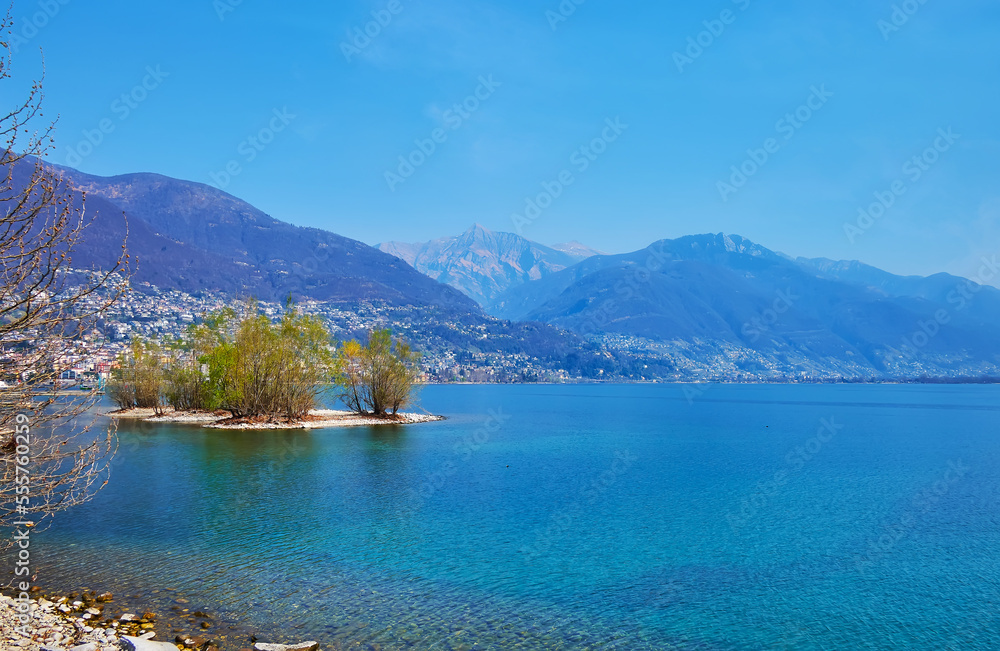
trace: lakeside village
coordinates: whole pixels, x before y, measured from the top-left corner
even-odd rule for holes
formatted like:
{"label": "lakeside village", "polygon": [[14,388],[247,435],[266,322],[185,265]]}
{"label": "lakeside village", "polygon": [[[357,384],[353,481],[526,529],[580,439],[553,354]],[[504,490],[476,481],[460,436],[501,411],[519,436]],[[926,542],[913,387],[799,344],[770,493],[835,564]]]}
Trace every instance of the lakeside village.
{"label": "lakeside village", "polygon": [[[371,329],[389,328],[394,335],[412,343],[421,351],[419,381],[423,383],[545,383],[602,381],[693,382],[756,382],[877,381],[869,367],[832,360],[820,363],[794,351],[783,351],[780,363],[749,348],[726,342],[655,341],[627,335],[607,334],[590,339],[601,347],[604,355],[633,360],[639,369],[649,369],[635,377],[585,377],[579,370],[569,371],[555,363],[521,353],[480,352],[467,344],[506,337],[493,318],[465,323],[436,318],[432,311],[422,308],[362,302],[350,305],[308,300],[297,305],[303,313],[320,316],[337,339],[358,338]],[[176,290],[162,290],[147,283],[138,283],[78,343],[75,350],[58,361],[58,382],[65,386],[102,387],[134,336],[147,339],[177,338],[202,317],[233,303],[222,293],[206,292],[194,295]],[[906,367],[899,367],[897,377],[920,377],[959,378],[994,374],[995,368],[946,368],[951,364],[931,363],[924,368],[921,359],[908,359]],[[279,303],[259,302],[260,310],[276,321],[284,310]],[[17,378],[0,378],[0,390]],[[100,295],[83,300],[97,304]]]}
{"label": "lakeside village", "polygon": [[[130,291],[104,315],[95,328],[81,337],[74,351],[58,360],[58,383],[83,388],[104,387],[120,357],[128,348],[133,337],[148,339],[177,338],[204,316],[232,304],[232,300],[221,293],[206,292],[196,296],[175,290],[162,290],[147,283],[137,283],[141,291]],[[518,354],[467,353],[450,349],[439,341],[437,346],[423,346],[419,379],[423,383],[468,382],[472,383],[541,381],[546,382],[571,381],[572,377],[565,370],[549,368],[537,360]],[[322,316],[334,337],[345,339],[356,337],[370,329],[388,328],[397,336],[405,340],[426,342],[424,311],[418,308],[385,306],[364,302],[348,306],[317,301],[304,301],[297,306],[303,313]],[[262,301],[258,303],[261,311],[275,321],[285,310],[281,305]],[[478,339],[487,337],[481,327],[467,326],[468,332],[456,333]],[[81,300],[81,307],[85,309],[99,302],[102,298],[98,295]],[[463,325],[448,322],[440,325],[458,331]],[[0,389],[16,379],[1,378]]]}
{"label": "lakeside village", "polygon": [[[418,342],[421,352],[419,381],[427,384],[454,383],[582,382],[588,379],[526,354],[467,351],[449,343],[450,336],[459,341],[482,341],[492,336],[485,325],[436,320],[424,308],[392,306],[366,302],[349,305],[307,300],[297,304],[302,313],[322,316],[334,337],[345,339],[357,337],[370,329],[389,328],[394,335],[411,342]],[[220,293],[206,292],[194,295],[176,290],[162,290],[147,283],[137,283],[138,290],[128,292],[98,323],[96,327],[82,336],[73,352],[57,360],[58,383],[65,387],[103,388],[121,356],[129,347],[133,337],[148,339],[177,338],[202,317],[232,304],[231,299]],[[602,343],[606,349],[628,356],[654,357],[676,368],[677,372],[665,377],[640,378],[652,381],[719,379],[750,381],[764,378],[749,377],[737,368],[745,352],[738,350],[708,350],[714,346],[694,346],[682,345],[680,349],[632,337],[609,334]],[[280,317],[284,308],[277,303],[259,302],[259,309],[273,320]],[[724,371],[724,375],[708,375],[701,364],[692,357],[714,355],[713,368]],[[101,300],[99,295],[82,301],[84,309]],[[768,369],[767,376],[774,377],[780,370]],[[0,388],[15,379],[0,379]]]}

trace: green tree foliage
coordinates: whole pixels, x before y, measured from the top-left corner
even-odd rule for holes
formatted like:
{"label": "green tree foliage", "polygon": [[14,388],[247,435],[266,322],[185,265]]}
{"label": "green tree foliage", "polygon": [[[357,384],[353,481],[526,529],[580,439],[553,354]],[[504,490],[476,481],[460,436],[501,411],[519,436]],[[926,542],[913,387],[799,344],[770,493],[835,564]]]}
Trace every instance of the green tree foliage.
{"label": "green tree foliage", "polygon": [[109,397],[120,409],[141,408],[153,408],[159,415],[164,405],[165,373],[162,358],[162,351],[156,342],[146,342],[138,338],[132,341],[129,351],[122,354],[107,386],[106,392]]}
{"label": "green tree foliage", "polygon": [[414,389],[419,369],[419,354],[403,341],[392,337],[389,329],[369,331],[367,344],[363,345],[355,340],[344,342],[338,350],[335,362],[335,381],[340,390],[339,397],[349,409],[360,414],[369,413],[380,417],[397,414],[400,409],[412,404],[414,397]]}
{"label": "green tree foliage", "polygon": [[329,381],[334,359],[330,349],[330,335],[320,317],[300,314],[290,304],[276,325],[267,316],[257,313],[256,303],[249,302],[240,316],[233,309],[227,309],[213,315],[192,333],[194,348],[203,350],[198,360],[208,366],[206,405],[211,408],[228,410],[236,417],[281,416],[291,419],[300,418],[318,405],[320,395]]}
{"label": "green tree foliage", "polygon": [[198,357],[189,351],[182,351],[165,371],[165,398],[167,403],[175,409],[184,411],[203,410],[209,408],[210,396],[209,386]]}
{"label": "green tree foliage", "polygon": [[237,418],[282,417],[291,420],[301,418],[319,405],[319,397],[329,384],[334,362],[329,333],[320,317],[299,314],[290,302],[278,323],[259,313],[256,302],[250,301],[239,310],[228,307],[207,316],[203,323],[189,329],[186,337],[167,346],[135,340],[128,354],[123,356],[106,392],[120,408],[151,407],[159,412],[165,403],[180,411],[223,409]]}

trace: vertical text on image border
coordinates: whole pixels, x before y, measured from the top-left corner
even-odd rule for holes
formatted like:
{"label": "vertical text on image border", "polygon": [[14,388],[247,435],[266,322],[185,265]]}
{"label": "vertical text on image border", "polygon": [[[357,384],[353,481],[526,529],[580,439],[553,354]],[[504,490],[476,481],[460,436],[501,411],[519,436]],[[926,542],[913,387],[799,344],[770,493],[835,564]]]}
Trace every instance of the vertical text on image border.
{"label": "vertical text on image border", "polygon": [[14,576],[17,583],[16,587],[15,612],[19,626],[15,627],[15,632],[24,637],[30,636],[31,632],[28,627],[32,619],[32,605],[30,600],[31,582],[31,566],[30,535],[34,522],[26,519],[30,511],[31,485],[30,459],[31,449],[31,432],[30,419],[26,413],[18,413],[15,418],[15,456],[13,460],[15,464],[16,503],[15,510],[20,519],[12,523],[15,529],[13,544],[16,550]]}

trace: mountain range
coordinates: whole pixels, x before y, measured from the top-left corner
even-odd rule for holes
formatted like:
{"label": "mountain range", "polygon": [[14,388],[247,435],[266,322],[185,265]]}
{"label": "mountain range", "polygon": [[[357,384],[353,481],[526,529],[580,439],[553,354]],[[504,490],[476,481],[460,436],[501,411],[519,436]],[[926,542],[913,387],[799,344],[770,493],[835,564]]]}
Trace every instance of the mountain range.
{"label": "mountain range", "polygon": [[574,261],[559,256],[559,251],[509,233],[493,233],[478,224],[461,236],[413,245],[390,243],[379,245],[431,277],[447,283],[478,301],[488,313],[505,320],[541,322],[585,336],[623,336],[677,349],[706,342],[738,352],[745,358],[735,366],[759,371],[761,366],[821,368],[847,374],[895,375],[993,373],[1000,369],[1000,341],[993,334],[1000,323],[1000,290],[944,273],[925,277],[896,275],[856,261],[790,258],[737,235],[706,234],[659,241],[642,250],[622,255],[605,255],[584,248]]}
{"label": "mountain range", "polygon": [[[655,364],[674,378],[696,373],[758,377],[808,373],[812,376],[911,377],[922,375],[1000,374],[1000,290],[947,274],[902,277],[855,261],[790,258],[737,235],[709,234],[662,240],[636,252],[606,256],[577,243],[547,247],[510,233],[495,233],[477,224],[459,236],[415,244],[390,242],[373,247],[327,231],[289,225],[214,187],[147,173],[100,177],[60,167],[74,189],[72,200],[94,220],[73,255],[75,267],[105,266],[116,257],[127,226],[129,252],[140,260],[132,281],[191,293],[213,291],[277,301],[289,296],[349,305],[364,302],[417,307],[428,328],[451,337],[449,323],[490,333],[488,339],[465,333],[456,345],[553,360],[599,371],[593,360],[629,358],[632,368]],[[26,183],[30,163],[14,170],[15,185]]]}
{"label": "mountain range", "polygon": [[423,243],[388,242],[377,245],[380,250],[400,258],[422,273],[462,292],[483,306],[489,306],[502,293],[512,287],[556,273],[598,253],[577,242],[573,242],[549,247],[526,239],[513,233],[493,232],[478,223],[459,236],[442,238]]}
{"label": "mountain range", "polygon": [[[393,305],[444,305],[466,312],[479,312],[478,306],[464,295],[419,273],[410,266],[363,243],[324,230],[300,227],[279,221],[239,199],[211,186],[148,173],[103,177],[86,174],[67,168],[59,168],[74,189],[73,200],[82,206],[85,194],[87,214],[93,221],[74,254],[75,266],[103,265],[118,249],[127,225],[129,252],[139,260],[132,281],[190,292],[212,290],[269,300],[282,300],[290,294],[303,298],[341,302],[377,300]],[[15,177],[23,182],[31,169],[25,160]]]}
{"label": "mountain range", "polygon": [[493,302],[491,312],[502,318],[543,322],[581,334],[612,333],[663,342],[723,342],[758,352],[768,359],[805,358],[821,363],[850,362],[852,367],[881,374],[949,373],[961,368],[993,372],[1000,364],[1000,338],[994,336],[1000,324],[1000,290],[944,273],[926,277],[902,277],[856,262],[791,259],[736,235],[714,234],[659,241],[642,250],[623,255],[594,256],[574,266],[538,280],[510,288]]}

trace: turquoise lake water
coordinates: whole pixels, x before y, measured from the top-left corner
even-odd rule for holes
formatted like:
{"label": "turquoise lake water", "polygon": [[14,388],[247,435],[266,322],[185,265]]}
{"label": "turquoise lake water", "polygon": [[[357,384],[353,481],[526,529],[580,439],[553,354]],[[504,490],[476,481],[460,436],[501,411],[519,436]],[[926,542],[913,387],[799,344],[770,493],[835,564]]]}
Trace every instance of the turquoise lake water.
{"label": "turquoise lake water", "polygon": [[176,425],[121,424],[121,448],[110,484],[91,503],[61,516],[32,545],[43,565],[42,584],[108,589],[165,607],[177,595],[218,617],[216,632],[254,630],[263,641],[319,640],[327,648],[438,649],[997,649],[1000,637],[1000,386],[774,386],[431,386],[422,390],[421,405],[448,421],[410,426],[279,432],[223,432]]}

